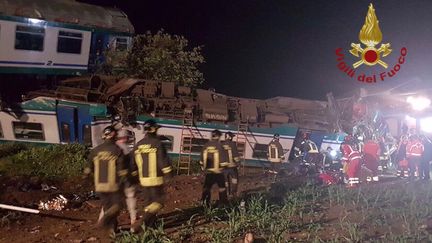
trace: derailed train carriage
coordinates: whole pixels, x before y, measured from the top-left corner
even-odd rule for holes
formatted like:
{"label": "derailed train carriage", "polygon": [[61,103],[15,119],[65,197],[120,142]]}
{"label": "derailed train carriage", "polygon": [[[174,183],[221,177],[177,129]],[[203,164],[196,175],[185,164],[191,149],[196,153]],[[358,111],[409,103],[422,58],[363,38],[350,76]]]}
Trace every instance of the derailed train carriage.
{"label": "derailed train carriage", "polygon": [[109,48],[113,48],[117,50],[125,50],[131,45],[134,28],[128,19],[126,14],[119,9],[109,8],[77,2],[73,0],[53,0],[49,1],[41,0],[0,0],[0,73],[15,74],[74,75],[81,75],[92,71],[104,60],[103,52]]}
{"label": "derailed train carriage", "polygon": [[[100,135],[103,128],[114,122],[105,104],[65,100],[51,97],[38,97],[4,109],[0,113],[0,142],[23,142],[43,144],[51,144],[82,143],[88,146],[95,146],[103,142]],[[280,141],[287,155],[284,162],[288,161],[289,154],[294,144],[299,129],[295,126],[284,124],[272,127],[249,127],[243,131],[239,131],[237,125],[205,122],[194,122],[193,127],[185,127],[184,121],[177,119],[162,118],[140,115],[135,121],[126,128],[134,133],[137,141],[144,136],[142,125],[144,121],[150,118],[154,119],[161,125],[160,134],[168,138],[167,148],[169,153],[172,157],[189,156],[192,160],[198,156],[201,148],[209,138],[212,130],[218,129],[224,132],[230,131],[237,135],[237,142],[243,152],[245,164],[253,166],[262,166],[267,160],[267,145],[276,133],[281,135]],[[326,140],[321,146],[326,146],[330,143],[336,144],[342,141],[337,140]],[[189,151],[184,151],[184,145],[187,141],[191,146]]]}

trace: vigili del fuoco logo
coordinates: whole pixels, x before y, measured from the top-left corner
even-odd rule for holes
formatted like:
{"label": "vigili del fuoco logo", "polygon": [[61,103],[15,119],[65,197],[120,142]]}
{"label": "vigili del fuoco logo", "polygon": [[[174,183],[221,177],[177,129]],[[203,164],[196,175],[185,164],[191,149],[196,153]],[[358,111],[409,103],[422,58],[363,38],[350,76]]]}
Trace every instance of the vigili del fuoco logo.
{"label": "vigili del fuoco logo", "polygon": [[[396,63],[389,68],[389,66],[386,61],[386,57],[392,54],[391,43],[382,43],[383,36],[379,26],[379,22],[372,4],[370,4],[365,20],[365,22],[359,33],[359,39],[362,44],[358,43],[351,43],[352,48],[349,52],[355,57],[359,59],[359,60],[352,64],[352,67],[344,61],[343,47],[336,49],[337,61],[338,62],[337,67],[349,77],[354,78],[358,81],[368,83],[375,83],[378,81],[382,81],[394,77],[399,71],[405,62],[405,58],[407,54],[407,48],[403,47],[400,49],[399,56]],[[374,66],[378,64],[386,70],[379,73],[365,74],[367,73],[359,73],[356,75],[357,68],[363,65],[368,66]]]}

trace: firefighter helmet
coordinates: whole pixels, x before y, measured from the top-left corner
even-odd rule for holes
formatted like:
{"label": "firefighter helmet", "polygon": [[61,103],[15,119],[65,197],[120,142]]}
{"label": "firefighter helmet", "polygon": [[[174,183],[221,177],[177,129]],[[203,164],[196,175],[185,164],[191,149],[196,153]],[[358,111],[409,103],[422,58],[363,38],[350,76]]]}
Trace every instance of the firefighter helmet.
{"label": "firefighter helmet", "polygon": [[275,135],[274,133],[274,139],[279,139],[280,137],[280,135],[276,133]]}
{"label": "firefighter helmet", "polygon": [[146,131],[150,133],[156,133],[156,132],[160,127],[154,120],[150,119],[146,121],[145,120],[144,127],[144,131]]}
{"label": "firefighter helmet", "polygon": [[233,139],[235,135],[231,132],[226,132],[225,135],[225,139],[228,140],[228,139],[232,140]]}
{"label": "firefighter helmet", "polygon": [[108,126],[104,128],[102,138],[105,139],[111,139],[115,137],[116,130],[115,129],[113,126]]}
{"label": "firefighter helmet", "polygon": [[223,135],[222,134],[220,131],[216,129],[217,130],[213,130],[211,133],[212,138],[219,138]]}

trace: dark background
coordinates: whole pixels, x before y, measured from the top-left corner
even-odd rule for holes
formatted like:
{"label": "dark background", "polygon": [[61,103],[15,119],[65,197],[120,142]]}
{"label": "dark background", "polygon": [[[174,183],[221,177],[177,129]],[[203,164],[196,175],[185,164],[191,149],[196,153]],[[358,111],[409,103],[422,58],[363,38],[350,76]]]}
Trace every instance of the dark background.
{"label": "dark background", "polygon": [[[378,1],[344,0],[325,1],[283,0],[278,1],[264,0],[219,0],[215,1],[195,0],[184,1],[84,0],[82,2],[106,6],[115,6],[127,13],[138,34],[149,30],[155,32],[161,28],[165,29],[168,33],[182,35],[189,39],[192,45],[203,45],[206,62],[202,68],[206,81],[203,86],[206,88],[213,87],[219,92],[234,96],[257,98],[267,98],[277,96],[285,96],[324,100],[326,92],[332,91],[338,96],[344,96],[361,87],[378,90],[388,89],[405,82],[410,88],[419,83],[421,87],[430,86],[432,74],[432,1],[424,0],[382,0]],[[397,61],[400,49],[405,46],[408,50],[407,60],[395,77],[376,84],[364,84],[348,77],[337,69],[335,49],[342,46],[349,65],[358,60],[348,53],[351,43],[359,43],[358,34],[364,22],[370,1],[374,5],[383,35],[383,43],[390,42],[393,52],[383,59],[391,68]],[[379,73],[385,70],[377,65],[373,67],[361,66],[355,73]]]}

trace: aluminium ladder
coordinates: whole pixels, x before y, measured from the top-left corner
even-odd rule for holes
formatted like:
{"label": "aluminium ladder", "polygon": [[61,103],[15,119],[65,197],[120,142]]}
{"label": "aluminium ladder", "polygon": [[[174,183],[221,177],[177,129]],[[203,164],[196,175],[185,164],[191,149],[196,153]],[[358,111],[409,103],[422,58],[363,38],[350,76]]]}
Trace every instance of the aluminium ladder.
{"label": "aluminium ladder", "polygon": [[181,171],[186,171],[188,176],[190,173],[190,166],[192,159],[192,140],[194,136],[193,131],[193,113],[192,109],[190,109],[186,108],[184,111],[182,128],[180,149],[177,166],[177,174],[181,174]]}

